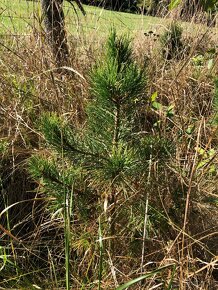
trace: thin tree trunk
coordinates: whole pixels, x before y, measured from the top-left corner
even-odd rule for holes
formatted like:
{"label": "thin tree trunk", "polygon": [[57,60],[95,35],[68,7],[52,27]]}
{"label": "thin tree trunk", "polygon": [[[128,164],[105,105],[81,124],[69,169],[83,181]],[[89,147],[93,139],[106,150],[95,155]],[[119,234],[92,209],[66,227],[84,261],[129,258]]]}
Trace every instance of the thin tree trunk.
{"label": "thin tree trunk", "polygon": [[54,60],[58,66],[66,65],[69,54],[65,29],[64,19],[63,4],[63,0],[41,0],[42,10],[44,19],[45,29],[47,37],[47,40],[51,48],[53,54]]}

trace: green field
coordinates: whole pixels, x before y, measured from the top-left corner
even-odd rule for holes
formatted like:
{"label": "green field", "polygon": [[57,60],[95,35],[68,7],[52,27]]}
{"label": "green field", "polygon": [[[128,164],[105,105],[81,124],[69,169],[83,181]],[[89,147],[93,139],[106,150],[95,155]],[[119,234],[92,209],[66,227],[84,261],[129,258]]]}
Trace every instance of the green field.
{"label": "green field", "polygon": [[[65,6],[66,24],[68,33],[77,34],[94,32],[92,33],[100,33],[102,34],[107,33],[111,26],[114,25],[118,31],[135,33],[141,31],[145,31],[151,29],[156,29],[157,26],[162,25],[167,21],[159,18],[126,13],[114,12],[95,7],[84,6],[87,14],[85,17],[77,10],[78,15],[76,15],[72,6],[66,3]],[[0,30],[1,34],[27,34],[31,32],[32,28],[40,29],[40,23],[42,23],[42,18],[40,8],[40,2],[21,0],[0,0]]]}
{"label": "green field", "polygon": [[[68,35],[72,35],[78,38],[85,36],[89,38],[103,37],[107,35],[111,27],[115,25],[117,32],[127,32],[134,35],[151,30],[156,32],[164,29],[170,21],[170,19],[139,15],[140,14],[134,14],[119,12],[115,12],[96,7],[88,6],[84,5],[86,16],[83,16],[80,10],[75,6],[77,13],[77,15],[72,6],[66,2],[64,6],[66,23],[66,28]],[[43,20],[41,12],[40,1],[12,0],[0,0],[0,35],[23,35],[30,34],[34,30],[39,31],[43,29]],[[185,23],[183,21],[182,25],[185,33],[191,33],[193,36],[193,32],[197,35],[201,32],[207,29],[204,25]],[[217,35],[217,28],[212,29],[214,35]]]}

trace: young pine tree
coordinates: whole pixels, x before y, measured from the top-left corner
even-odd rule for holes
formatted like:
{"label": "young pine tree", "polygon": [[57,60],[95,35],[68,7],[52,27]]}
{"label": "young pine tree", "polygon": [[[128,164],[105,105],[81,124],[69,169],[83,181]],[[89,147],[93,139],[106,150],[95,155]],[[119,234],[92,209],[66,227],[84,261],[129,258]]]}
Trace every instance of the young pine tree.
{"label": "young pine tree", "polygon": [[[82,130],[75,128],[54,114],[43,116],[41,123],[41,130],[53,153],[50,161],[38,156],[33,156],[30,161],[30,171],[36,179],[40,178],[46,192],[56,199],[52,204],[57,208],[65,207],[66,228],[68,228],[68,239],[70,239],[70,224],[72,220],[72,212],[74,196],[80,197],[81,192],[86,190],[99,197],[100,207],[96,205],[96,211],[101,208],[99,215],[104,211],[108,225],[107,234],[111,239],[115,237],[117,222],[117,206],[125,199],[127,191],[130,196],[136,185],[147,178],[147,170],[152,148],[158,145],[158,140],[154,141],[151,137],[146,137],[140,132],[139,119],[137,115],[139,108],[145,104],[147,100],[145,93],[146,79],[145,69],[139,67],[134,60],[130,39],[126,36],[118,36],[114,30],[110,34],[106,47],[106,52],[102,60],[97,61],[89,76],[91,101],[86,109],[87,117],[87,122]],[[114,243],[110,242],[110,248],[113,253]],[[80,209],[86,207],[85,203]]]}

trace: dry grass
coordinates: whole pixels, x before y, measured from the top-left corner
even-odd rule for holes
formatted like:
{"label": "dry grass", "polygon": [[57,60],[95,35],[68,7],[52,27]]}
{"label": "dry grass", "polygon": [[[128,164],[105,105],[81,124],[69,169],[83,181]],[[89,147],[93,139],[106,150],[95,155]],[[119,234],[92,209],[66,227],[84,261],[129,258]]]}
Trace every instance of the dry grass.
{"label": "dry grass", "polygon": [[[174,263],[175,270],[170,269],[133,287],[132,289],[197,289],[208,290],[217,289],[217,231],[217,172],[218,168],[217,147],[217,129],[210,124],[213,116],[214,80],[218,71],[216,39],[209,33],[199,34],[184,41],[189,47],[182,59],[167,61],[163,59],[156,37],[139,34],[134,38],[134,48],[136,60],[142,65],[146,62],[148,73],[148,84],[144,91],[149,100],[139,113],[142,124],[142,129],[152,135],[158,135],[172,142],[174,154],[163,168],[159,162],[152,163],[150,169],[151,183],[145,188],[139,188],[131,196],[118,202],[117,215],[126,211],[127,215],[120,214],[120,221],[115,238],[116,254],[111,258],[110,253],[105,252],[102,289],[115,289],[116,285],[138,276],[159,266]],[[75,126],[81,127],[86,119],[84,108],[89,100],[88,84],[86,80],[90,69],[96,58],[103,53],[102,39],[94,43],[84,36],[83,41],[70,39],[71,57],[70,61],[71,67],[82,75],[84,79],[70,71],[61,73],[56,69],[41,32],[34,31],[29,37],[14,37],[1,40],[0,49],[0,92],[1,140],[5,145],[1,155],[1,181],[2,185],[1,212],[8,206],[13,205],[9,210],[1,214],[0,251],[1,258],[7,254],[6,262],[0,272],[0,289],[7,289],[51,289],[64,289],[64,256],[63,221],[57,213],[52,219],[45,205],[50,201],[38,189],[38,185],[31,179],[26,170],[26,160],[30,155],[40,151],[46,156],[50,154],[43,148],[44,140],[38,130],[38,120],[43,112],[52,111],[62,116]],[[76,221],[71,244],[72,248],[72,289],[97,289],[97,268],[99,260],[98,243],[98,226],[95,211],[95,198],[89,209],[92,216]],[[141,259],[143,235],[145,192],[149,194],[149,220],[148,229],[149,235],[144,241],[145,250],[143,267],[141,269]],[[158,92],[157,101],[161,106],[156,110],[149,98],[154,92]],[[200,66],[195,64],[193,58],[200,54],[204,57]],[[206,52],[215,46],[216,52],[211,56]],[[208,61],[213,58],[213,65],[209,68]],[[170,105],[172,115],[168,115]],[[126,219],[131,211],[132,217]]]}

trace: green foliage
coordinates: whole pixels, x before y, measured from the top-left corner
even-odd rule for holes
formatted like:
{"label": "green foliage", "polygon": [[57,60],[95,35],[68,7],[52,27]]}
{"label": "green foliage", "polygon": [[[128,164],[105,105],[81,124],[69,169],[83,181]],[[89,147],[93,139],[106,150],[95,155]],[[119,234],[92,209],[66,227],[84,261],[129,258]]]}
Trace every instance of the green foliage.
{"label": "green foliage", "polygon": [[141,158],[144,158],[144,162],[148,161],[151,157],[153,161],[158,161],[156,160],[162,161],[169,157],[169,155],[173,153],[173,148],[171,140],[166,140],[166,139],[155,136],[148,136],[150,137],[143,138],[141,139],[140,148],[141,154]]}
{"label": "green foliage", "polygon": [[63,207],[64,203],[64,194],[66,190],[70,192],[73,188],[73,186],[77,177],[81,175],[79,169],[73,168],[70,164],[65,162],[64,167],[62,163],[60,163],[54,158],[48,159],[34,155],[29,161],[29,170],[31,174],[35,179],[40,180],[40,182],[49,197],[53,197],[51,209],[55,210]]}
{"label": "green foliage", "polygon": [[1,155],[5,155],[7,153],[9,146],[8,142],[5,140],[0,140],[0,153]]}
{"label": "green foliage", "polygon": [[[120,199],[133,193],[136,184],[146,184],[149,162],[162,161],[169,157],[171,144],[160,137],[141,134],[140,124],[137,115],[140,107],[150,101],[144,93],[147,81],[145,68],[141,68],[135,61],[131,45],[131,41],[128,36],[118,36],[115,30],[112,30],[106,45],[106,54],[95,65],[90,72],[89,77],[91,100],[86,108],[87,120],[82,130],[76,128],[55,114],[48,114],[43,116],[40,123],[40,129],[52,153],[49,158],[34,156],[30,159],[29,165],[31,174],[35,179],[40,180],[40,184],[49,195],[54,198],[53,204],[56,211],[63,207],[67,212],[69,201],[69,194],[75,200],[74,207],[74,213],[79,219],[82,215],[81,208],[88,205],[84,202],[79,206],[80,196],[87,192],[93,196],[101,197],[94,200],[95,213],[92,218],[100,215],[104,208],[106,220],[111,221],[110,225],[101,229],[100,237],[106,233],[113,237],[116,226],[116,212],[107,209],[116,204],[118,191]],[[127,209],[123,208],[119,214],[119,219],[122,220],[122,214],[129,224],[130,216]],[[101,281],[103,248],[103,241],[100,245],[100,257],[99,279]],[[69,225],[68,227],[66,245],[69,260]],[[72,192],[79,192],[76,199],[72,196]],[[70,223],[69,211],[66,220]]]}
{"label": "green foliage", "polygon": [[[135,170],[134,163],[136,156],[135,149],[131,148],[131,134],[134,132],[135,122],[134,116],[137,108],[144,97],[143,91],[146,83],[145,75],[143,69],[139,68],[133,59],[130,41],[126,36],[117,36],[115,31],[112,31],[107,44],[107,51],[104,59],[95,66],[90,74],[90,90],[93,100],[87,107],[87,125],[83,132],[78,132],[55,115],[44,116],[41,121],[41,129],[48,143],[57,151],[64,154],[68,159],[72,160],[74,165],[82,167],[86,174],[91,174],[92,178],[96,178],[100,181],[112,180],[119,177],[125,173]],[[57,174],[55,166],[51,167],[47,166],[43,168],[48,171],[48,175],[52,177],[51,172]]]}
{"label": "green foliage", "polygon": [[201,4],[205,11],[217,11],[217,9],[218,1],[216,0],[201,0]]}
{"label": "green foliage", "polygon": [[173,58],[178,57],[180,56],[183,49],[182,36],[182,28],[176,22],[172,22],[168,27],[166,32],[160,37],[160,40],[162,51],[163,56],[168,60],[172,59]]}
{"label": "green foliage", "polygon": [[168,7],[169,7],[169,10],[171,10],[177,7],[181,2],[181,0],[171,0],[171,1]]}
{"label": "green foliage", "polygon": [[204,56],[200,54],[201,55],[197,55],[192,58],[192,60],[193,64],[197,67],[202,67],[204,63]]}
{"label": "green foliage", "polygon": [[122,105],[129,104],[130,106],[136,102],[137,97],[142,94],[143,89],[145,86],[145,78],[144,71],[138,67],[132,58],[132,49],[130,45],[130,40],[126,36],[122,36],[117,39],[116,31],[112,31],[109,39],[107,44],[108,48],[105,58],[104,62],[92,71],[90,80],[91,92],[96,98],[96,101],[107,102],[105,106],[108,106],[110,101],[111,106],[117,105],[118,103]]}
{"label": "green foliage", "polygon": [[[200,2],[202,7],[203,7],[205,11],[212,10],[214,10],[218,3],[218,1],[216,0],[201,0],[199,1],[195,1],[197,2],[195,3]],[[179,0],[171,0],[171,1],[168,7],[169,7],[170,11],[171,10],[179,6],[179,4],[183,1]]]}
{"label": "green foliage", "polygon": [[43,184],[47,191],[51,192],[56,198],[59,204],[63,203],[63,198],[65,190],[71,190],[73,184],[79,177],[80,183],[83,182],[89,184],[90,190],[104,192],[104,196],[111,197],[114,191],[119,190],[124,187],[127,179],[133,186],[137,179],[141,179],[150,159],[155,160],[167,158],[169,156],[172,144],[158,137],[144,136],[140,134],[140,128],[137,117],[137,110],[149,100],[144,93],[146,82],[145,69],[138,66],[134,60],[131,45],[131,40],[126,36],[117,36],[115,30],[112,30],[106,45],[106,52],[103,59],[99,60],[90,72],[89,78],[92,101],[88,104],[86,109],[87,115],[87,121],[85,127],[79,131],[54,114],[44,115],[41,120],[41,130],[48,144],[61,156],[51,161],[35,156],[30,161],[30,170],[35,179],[43,178]]}

